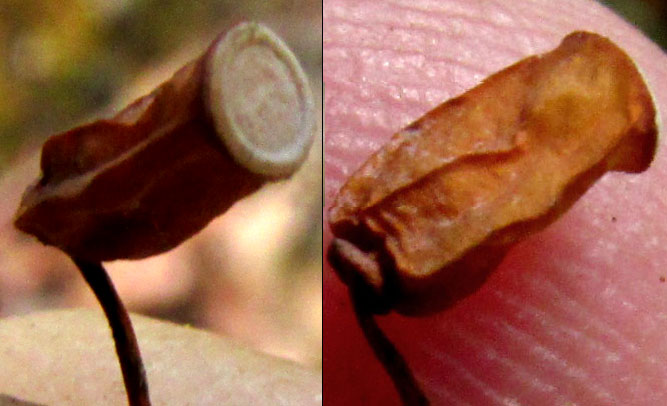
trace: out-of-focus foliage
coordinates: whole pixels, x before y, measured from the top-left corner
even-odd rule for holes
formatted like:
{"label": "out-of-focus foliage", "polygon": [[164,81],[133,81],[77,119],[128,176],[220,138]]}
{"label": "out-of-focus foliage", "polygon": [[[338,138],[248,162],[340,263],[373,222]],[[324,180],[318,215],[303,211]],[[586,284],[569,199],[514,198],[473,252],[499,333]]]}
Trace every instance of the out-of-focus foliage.
{"label": "out-of-focus foliage", "polygon": [[54,132],[61,131],[79,123],[85,117],[108,103],[116,90],[147,65],[159,60],[182,45],[222,29],[225,25],[247,18],[261,20],[287,14],[295,18],[310,16],[318,5],[317,1],[284,0],[239,2],[227,0],[186,1],[182,0],[30,0],[1,0],[0,5],[0,116],[0,172],[4,169],[22,143],[39,140]]}
{"label": "out-of-focus foliage", "polygon": [[612,8],[630,22],[639,28],[648,36],[661,46],[663,50],[667,50],[667,1],[663,0],[599,0],[604,4]]}

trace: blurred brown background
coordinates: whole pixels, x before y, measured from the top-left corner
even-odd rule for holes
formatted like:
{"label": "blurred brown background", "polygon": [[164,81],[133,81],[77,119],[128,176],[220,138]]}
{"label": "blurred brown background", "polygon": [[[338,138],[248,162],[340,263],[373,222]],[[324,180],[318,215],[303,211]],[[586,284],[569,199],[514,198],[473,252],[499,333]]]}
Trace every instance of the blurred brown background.
{"label": "blurred brown background", "polygon": [[[17,233],[10,224],[24,188],[38,177],[39,148],[47,136],[116,111],[132,100],[150,91],[183,64],[201,53],[220,30],[244,18],[260,21],[272,28],[289,44],[307,71],[321,113],[322,36],[321,5],[320,0],[230,1],[130,0],[120,1],[92,0],[0,0],[0,227],[0,318],[48,309],[79,306],[99,307],[68,257],[55,249],[44,247],[29,236]],[[270,353],[321,368],[322,318],[321,268],[322,144],[318,139],[305,165],[291,180],[268,186],[211,223],[204,231],[171,252],[144,261],[117,261],[106,265],[129,310],[211,330]]]}

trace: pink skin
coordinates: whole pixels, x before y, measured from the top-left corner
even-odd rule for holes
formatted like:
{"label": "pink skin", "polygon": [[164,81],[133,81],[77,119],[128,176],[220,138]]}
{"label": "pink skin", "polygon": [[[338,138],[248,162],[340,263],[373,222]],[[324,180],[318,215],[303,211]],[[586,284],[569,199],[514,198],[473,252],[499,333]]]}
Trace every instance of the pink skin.
{"label": "pink skin", "polygon": [[[638,175],[611,173],[604,176],[558,222],[514,247],[482,288],[453,307],[434,316],[411,318],[393,315],[379,318],[380,325],[406,358],[433,405],[659,405],[667,401],[667,284],[660,281],[667,276],[667,200],[663,187],[667,174],[667,151],[661,147],[650,170]],[[326,0],[324,10],[324,60],[326,144],[325,177],[325,214],[343,181],[395,132],[438,104],[474,86],[486,76],[526,56],[554,49],[565,35],[574,30],[590,30],[609,37],[633,57],[647,78],[663,117],[667,117],[667,56],[637,30],[597,3],[585,0],[552,1],[416,0],[374,1]],[[392,405],[400,403],[391,383],[372,354],[354,320],[347,290],[325,261],[324,272],[324,361],[325,405]],[[333,236],[325,224],[324,245],[328,246]]]}

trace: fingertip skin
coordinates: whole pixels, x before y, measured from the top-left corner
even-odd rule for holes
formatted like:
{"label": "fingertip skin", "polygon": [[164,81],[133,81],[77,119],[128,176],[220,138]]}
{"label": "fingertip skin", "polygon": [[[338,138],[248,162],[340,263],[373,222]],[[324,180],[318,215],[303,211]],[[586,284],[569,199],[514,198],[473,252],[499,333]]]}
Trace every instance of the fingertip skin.
{"label": "fingertip skin", "polygon": [[479,287],[513,244],[553,222],[608,171],[642,172],[651,165],[657,144],[656,110],[649,91],[636,66],[627,54],[606,38],[590,32],[574,32],[564,38],[560,45],[551,52],[527,58],[489,77],[475,88],[438,106],[395,135],[349,178],[338,194],[329,212],[329,221],[334,235],[361,249],[367,258],[377,258],[376,266],[360,266],[357,271],[362,274],[378,268],[379,275],[363,275],[366,281],[400,312],[407,314],[431,312],[450,305]]}

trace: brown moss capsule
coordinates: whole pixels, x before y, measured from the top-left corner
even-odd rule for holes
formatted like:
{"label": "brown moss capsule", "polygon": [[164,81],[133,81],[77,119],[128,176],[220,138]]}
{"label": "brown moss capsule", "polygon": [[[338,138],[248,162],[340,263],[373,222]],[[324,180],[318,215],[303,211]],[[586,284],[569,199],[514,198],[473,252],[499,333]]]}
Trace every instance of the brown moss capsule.
{"label": "brown moss capsule", "polygon": [[105,119],[52,136],[44,144],[41,163],[42,177],[24,195],[15,223],[18,228],[37,237],[46,244],[58,247],[74,257],[91,261],[103,261],[124,258],[142,258],[169,250],[197,232],[234,203],[269,180],[288,176],[296,170],[305,159],[315,132],[314,104],[305,75],[288,47],[265,27],[254,23],[243,23],[220,35],[202,56],[183,67],[169,80],[148,95],[139,99],[110,119]]}
{"label": "brown moss capsule", "polygon": [[289,176],[302,164],[311,145],[315,131],[314,103],[304,74],[295,58],[283,42],[265,27],[254,23],[242,23],[220,35],[202,56],[183,67],[169,80],[148,95],[139,99],[110,119],[105,119],[50,137],[43,146],[41,164],[42,176],[24,195],[15,220],[16,227],[39,238],[45,244],[56,246],[71,256],[104,310],[112,331],[130,406],[150,406],[146,375],[131,320],[100,262],[123,258],[142,258],[169,250],[194,234],[240,199],[257,189],[268,180]]}
{"label": "brown moss capsule", "polygon": [[366,299],[377,313],[394,309],[403,313],[422,313],[441,309],[475,290],[499,262],[512,244],[551,223],[574,203],[606,170],[640,172],[646,170],[653,158],[657,142],[656,112],[648,89],[632,60],[608,39],[588,32],[576,32],[567,36],[558,48],[548,53],[527,58],[491,76],[475,88],[437,107],[395,135],[354,174],[341,189],[329,213],[329,220],[336,239],[329,253],[342,278],[349,284],[357,277],[367,286]]}

